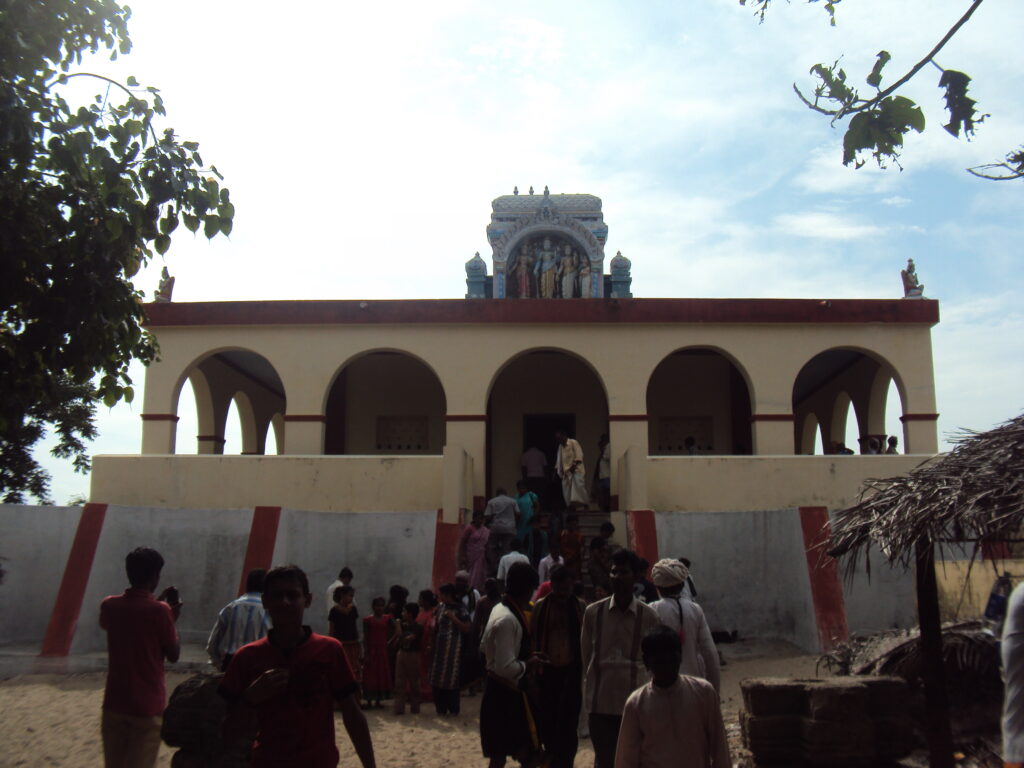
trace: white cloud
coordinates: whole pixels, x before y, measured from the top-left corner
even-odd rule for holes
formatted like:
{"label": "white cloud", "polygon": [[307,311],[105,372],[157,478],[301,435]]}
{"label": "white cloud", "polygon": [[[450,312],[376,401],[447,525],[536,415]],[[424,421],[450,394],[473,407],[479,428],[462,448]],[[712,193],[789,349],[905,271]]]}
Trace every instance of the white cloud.
{"label": "white cloud", "polygon": [[883,233],[885,228],[872,225],[857,223],[852,217],[818,211],[779,215],[775,220],[775,227],[784,234],[800,237],[834,240],[858,240],[875,237]]}
{"label": "white cloud", "polygon": [[894,195],[883,199],[880,202],[885,205],[896,207],[904,207],[912,202],[909,198],[898,195]]}

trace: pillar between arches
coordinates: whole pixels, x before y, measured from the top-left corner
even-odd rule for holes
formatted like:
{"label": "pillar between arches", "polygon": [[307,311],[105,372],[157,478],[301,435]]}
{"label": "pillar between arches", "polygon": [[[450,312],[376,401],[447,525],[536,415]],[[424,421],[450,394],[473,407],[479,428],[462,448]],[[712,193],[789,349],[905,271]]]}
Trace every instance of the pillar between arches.
{"label": "pillar between arches", "polygon": [[146,454],[173,454],[175,450],[176,426],[179,418],[176,414],[164,413],[145,413],[140,415],[143,422],[141,453]]}
{"label": "pillar between arches", "polygon": [[318,414],[287,414],[283,416],[285,424],[285,436],[283,454],[290,455],[323,455],[325,416]]}
{"label": "pillar between arches", "polygon": [[938,413],[907,413],[899,418],[904,425],[904,449],[906,453],[919,454],[934,454],[938,452],[937,425]]}
{"label": "pillar between arches", "polygon": [[792,413],[756,413],[751,416],[753,439],[753,454],[758,455],[790,455],[794,453],[794,417]]}
{"label": "pillar between arches", "polygon": [[[465,452],[467,460],[471,462],[470,477],[470,486],[474,496],[484,496],[486,492],[486,429],[487,419],[486,415],[468,414],[448,414],[446,418],[446,447],[459,448]],[[445,516],[447,521],[449,513],[446,509]]]}
{"label": "pillar between arches", "polygon": [[[648,414],[609,414],[610,465],[612,471],[611,484],[611,495],[619,497],[621,510],[645,508],[636,506],[634,502],[639,500],[646,506],[646,459],[648,454],[649,440]],[[594,464],[588,457],[588,464]],[[628,452],[629,460],[625,460]]]}

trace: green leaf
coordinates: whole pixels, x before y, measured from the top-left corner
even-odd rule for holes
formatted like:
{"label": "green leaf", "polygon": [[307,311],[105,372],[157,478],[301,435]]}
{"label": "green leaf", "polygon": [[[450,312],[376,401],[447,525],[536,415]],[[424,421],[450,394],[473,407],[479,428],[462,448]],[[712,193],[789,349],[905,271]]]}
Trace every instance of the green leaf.
{"label": "green leaf", "polygon": [[204,235],[210,240],[220,232],[220,219],[217,215],[211,214],[204,217]]}
{"label": "green leaf", "polygon": [[223,235],[228,236],[230,235],[233,227],[233,220],[221,218],[220,221],[220,231]]}
{"label": "green leaf", "polygon": [[182,216],[185,225],[188,230],[194,233],[198,230],[199,224],[199,219],[197,216],[187,213],[183,213]]}
{"label": "green leaf", "polygon": [[123,394],[125,402],[129,404],[133,402],[134,398],[134,390],[131,386],[123,388]]}
{"label": "green leaf", "polygon": [[218,206],[218,214],[223,219],[233,219],[235,212],[233,204],[229,203],[225,203]]}
{"label": "green leaf", "polygon": [[880,105],[886,118],[895,126],[904,129],[900,132],[904,134],[909,127],[920,133],[925,129],[925,117],[921,109],[911,99],[901,96],[885,98]]}
{"label": "green leaf", "polygon": [[137,80],[134,76],[129,76],[126,81],[127,85],[130,87],[135,87],[139,86],[139,82]]}
{"label": "green leaf", "polygon": [[878,88],[882,79],[882,70],[891,58],[891,55],[885,50],[878,52],[876,61],[871,72],[866,79],[869,85]]}
{"label": "green leaf", "polygon": [[158,254],[162,255],[166,253],[170,246],[171,242],[171,238],[165,234],[160,234],[154,240],[154,247]]}

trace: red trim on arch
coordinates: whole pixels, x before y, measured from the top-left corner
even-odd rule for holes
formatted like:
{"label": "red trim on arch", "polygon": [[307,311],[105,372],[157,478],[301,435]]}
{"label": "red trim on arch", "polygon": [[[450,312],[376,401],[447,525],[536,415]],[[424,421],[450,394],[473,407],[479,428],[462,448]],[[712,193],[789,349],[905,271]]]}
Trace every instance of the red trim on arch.
{"label": "red trim on arch", "polygon": [[625,414],[611,415],[611,413],[608,417],[609,422],[645,422],[649,420],[649,416],[646,414]]}
{"label": "red trim on arch", "polygon": [[285,422],[326,422],[326,418],[324,415],[316,414],[287,414],[282,417]]}
{"label": "red trim on arch", "polygon": [[907,413],[900,416],[900,421],[904,423],[910,421],[934,421],[939,418],[939,414],[935,413]]}
{"label": "red trim on arch", "polygon": [[846,616],[844,595],[835,559],[825,554],[824,544],[831,536],[827,507],[800,507],[799,511],[809,578],[820,644],[823,652],[830,651],[836,643],[846,642],[849,633]]}
{"label": "red trim on arch", "polygon": [[144,421],[172,421],[176,422],[179,421],[179,417],[175,414],[167,413],[144,413],[139,416]]}
{"label": "red trim on arch", "polygon": [[196,440],[202,442],[216,442],[223,443],[225,442],[225,438],[215,435],[197,435]]}
{"label": "red trim on arch", "polygon": [[251,570],[260,568],[269,570],[272,566],[273,557],[282,507],[257,506],[254,511],[238,592],[239,596],[245,593],[247,575]]}
{"label": "red trim on arch", "polygon": [[448,414],[445,418],[446,421],[451,422],[484,422],[488,419],[486,415],[460,414]]}
{"label": "red trim on arch", "polygon": [[43,642],[40,655],[62,657],[69,653],[79,617],[104,521],[107,505],[87,503],[82,512]]}
{"label": "red trim on arch", "polygon": [[791,414],[753,414],[749,417],[751,422],[790,422],[794,421],[794,415],[790,413]]}
{"label": "red trim on arch", "polygon": [[492,299],[306,301],[175,302],[146,304],[146,327],[214,325],[307,325],[436,323],[447,324],[680,323],[786,323],[811,324],[886,323],[935,325],[939,320],[939,304],[936,300],[862,299],[599,299],[534,299],[527,301]]}

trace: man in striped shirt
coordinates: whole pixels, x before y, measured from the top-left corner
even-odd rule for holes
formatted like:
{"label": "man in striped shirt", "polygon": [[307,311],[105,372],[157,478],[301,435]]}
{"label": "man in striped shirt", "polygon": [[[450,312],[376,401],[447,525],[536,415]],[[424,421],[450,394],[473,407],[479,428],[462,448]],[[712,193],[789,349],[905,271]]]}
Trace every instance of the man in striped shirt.
{"label": "man in striped shirt", "polygon": [[247,576],[245,594],[232,601],[220,611],[217,622],[210,634],[206,649],[212,664],[222,671],[226,670],[233,654],[242,646],[265,637],[271,624],[262,602],[262,595],[266,571],[262,569],[254,569]]}

